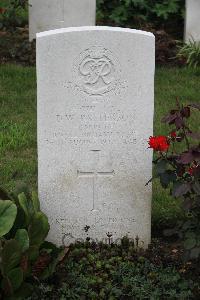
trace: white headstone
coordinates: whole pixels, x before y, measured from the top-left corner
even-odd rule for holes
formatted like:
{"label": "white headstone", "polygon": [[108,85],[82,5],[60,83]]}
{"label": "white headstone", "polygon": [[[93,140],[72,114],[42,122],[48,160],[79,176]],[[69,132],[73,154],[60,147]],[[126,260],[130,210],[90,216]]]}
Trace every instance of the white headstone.
{"label": "white headstone", "polygon": [[147,140],[153,133],[154,91],[154,36],[150,33],[128,29],[105,27],[78,27],[51,31],[37,34],[37,70],[38,92],[38,148],[39,170],[39,195],[43,209],[49,218],[51,226],[49,240],[59,245],[63,242],[67,244],[78,239],[84,239],[88,236],[93,239],[100,241],[105,240],[110,233],[114,242],[126,235],[132,238],[139,237],[145,246],[150,242],[151,220],[151,186],[145,186],[152,174],[152,152],[148,149]]}
{"label": "white headstone", "polygon": [[193,39],[196,41],[200,41],[200,0],[186,0],[186,11],[185,30],[185,41],[188,42],[188,41]]}
{"label": "white headstone", "polygon": [[29,37],[30,41],[36,38],[36,33],[56,29],[67,27],[80,26],[90,26],[95,25],[96,19],[96,0],[29,0]]}

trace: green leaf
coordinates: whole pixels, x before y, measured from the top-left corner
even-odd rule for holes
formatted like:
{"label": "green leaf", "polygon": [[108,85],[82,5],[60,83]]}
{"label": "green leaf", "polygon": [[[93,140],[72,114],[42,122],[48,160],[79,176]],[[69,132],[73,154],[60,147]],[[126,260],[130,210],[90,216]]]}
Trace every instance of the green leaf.
{"label": "green leaf", "polygon": [[16,240],[12,239],[8,241],[6,241],[1,254],[2,262],[2,266],[3,274],[8,274],[8,272],[19,265],[21,258],[22,253],[21,250],[19,243]]}
{"label": "green leaf", "polygon": [[28,255],[28,259],[31,261],[35,261],[39,255],[39,246],[32,246],[28,249],[27,253]]}
{"label": "green leaf", "polygon": [[27,199],[25,194],[23,193],[22,193],[18,196],[19,202],[19,203],[25,214],[26,220],[26,224],[29,225],[30,223],[31,218],[34,212],[33,206],[31,201]]}
{"label": "green leaf", "polygon": [[12,201],[8,200],[0,200],[0,237],[1,237],[8,233],[12,227],[14,223],[17,213],[17,208],[15,204]]}
{"label": "green leaf", "polygon": [[22,272],[21,268],[15,268],[10,271],[9,270],[8,277],[11,283],[12,287],[14,291],[18,289],[21,285],[23,281],[23,270]]}
{"label": "green leaf", "polygon": [[35,212],[39,212],[40,210],[40,204],[38,196],[36,192],[32,192],[32,201],[34,209]]}
{"label": "green leaf", "polygon": [[20,193],[22,194],[19,194],[18,199],[19,199],[19,203],[25,214],[27,222],[28,222],[29,218],[29,211],[28,202],[26,197],[24,193]]}
{"label": "green leaf", "polygon": [[34,216],[28,230],[30,241],[30,245],[41,245],[45,239],[48,233],[50,228],[49,226],[48,219],[45,214],[41,213],[43,212],[39,212],[34,215]]}
{"label": "green leaf", "polygon": [[27,230],[23,229],[18,229],[15,236],[15,240],[17,240],[21,248],[21,251],[24,252],[28,250],[29,246],[29,238]]}

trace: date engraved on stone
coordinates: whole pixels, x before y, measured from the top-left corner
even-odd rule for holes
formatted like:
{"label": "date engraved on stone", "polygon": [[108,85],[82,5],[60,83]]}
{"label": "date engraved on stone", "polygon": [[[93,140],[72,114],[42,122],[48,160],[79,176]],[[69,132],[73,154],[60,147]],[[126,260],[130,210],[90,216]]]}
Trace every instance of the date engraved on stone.
{"label": "date engraved on stone", "polygon": [[117,67],[119,64],[111,51],[102,47],[94,47],[87,49],[81,53],[79,57],[74,64],[74,76],[78,86],[81,90],[90,95],[103,95],[109,92],[117,87],[117,82],[119,79]]}

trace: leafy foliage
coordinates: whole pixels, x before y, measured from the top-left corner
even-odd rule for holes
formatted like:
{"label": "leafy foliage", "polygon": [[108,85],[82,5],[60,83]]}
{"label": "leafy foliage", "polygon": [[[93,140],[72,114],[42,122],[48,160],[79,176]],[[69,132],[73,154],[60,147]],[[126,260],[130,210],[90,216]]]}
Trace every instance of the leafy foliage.
{"label": "leafy foliage", "polygon": [[189,42],[182,45],[179,45],[179,49],[177,54],[177,58],[186,60],[185,61],[188,66],[196,68],[200,66],[200,42],[193,40],[195,39],[190,39]]}
{"label": "leafy foliage", "polygon": [[28,1],[26,0],[8,0],[8,3],[6,8],[1,8],[0,17],[0,29],[2,28],[6,28],[11,30],[15,30],[15,27],[18,26],[22,26],[26,24],[26,18],[22,16],[27,14],[26,13],[28,4]]}
{"label": "leafy foliage", "polygon": [[[180,27],[181,34],[182,36],[183,31],[184,0],[130,0],[97,0],[97,20],[99,24],[103,24],[129,27],[140,28],[144,27],[147,28],[162,28],[169,29],[169,31],[178,32]],[[28,5],[28,0],[7,0],[7,4],[5,8],[4,7],[0,8],[0,27],[13,29],[17,26],[23,26],[28,23],[27,13]]]}
{"label": "leafy foliage", "polygon": [[[199,144],[200,134],[192,131],[186,121],[190,118],[192,109],[199,111],[200,109],[200,104],[190,104],[186,106],[180,105],[180,104],[177,98],[177,107],[171,111],[168,115],[164,117],[162,121],[174,127],[173,129],[167,138],[169,147],[162,148],[158,148],[157,143],[156,145],[152,144],[152,136],[149,142],[151,148],[157,151],[157,157],[154,162],[156,173],[154,178],[159,178],[161,184],[163,188],[170,188],[173,197],[182,199],[183,206],[189,217],[188,223],[178,224],[177,228],[171,231],[172,234],[177,233],[183,239],[187,257],[196,258],[200,255],[200,226],[199,222],[200,214],[200,142]],[[184,152],[179,150],[178,144],[184,142],[185,146]],[[159,141],[160,141],[160,137],[153,137]]]}
{"label": "leafy foliage", "polygon": [[17,213],[17,208],[15,204],[11,201],[10,200],[6,200],[4,201],[0,200],[0,237],[1,237],[8,233],[12,227],[14,223]]}
{"label": "leafy foliage", "polygon": [[156,1],[154,0],[123,0],[119,1],[115,0],[97,0],[97,18],[100,23],[111,23],[118,26],[122,26],[140,28],[144,27],[148,28],[148,24],[153,24],[153,27],[162,28],[164,23],[168,26],[167,20],[172,24],[176,24],[178,25],[183,22],[184,6],[184,0],[169,0],[171,1],[163,0]]}
{"label": "leafy foliage", "polygon": [[[53,277],[46,281],[35,287],[34,292],[28,300],[45,299],[105,299],[175,299],[193,299],[195,287],[198,292],[198,285],[188,272],[189,280],[182,275],[183,269],[185,273],[188,267],[180,264],[179,256],[173,254],[172,250],[162,250],[167,248],[166,245],[162,248],[160,241],[154,243],[147,251],[135,249],[135,244],[125,237],[119,245],[114,244],[108,245],[100,243],[98,244],[86,242],[87,243],[78,243],[71,246],[66,261],[59,265],[56,272]],[[176,249],[177,253],[179,253],[179,249]]]}
{"label": "leafy foliage", "polygon": [[[22,299],[32,291],[32,286],[28,281],[33,275],[39,278],[44,272],[46,277],[47,277],[53,272],[58,261],[57,257],[59,253],[58,249],[54,246],[44,242],[49,230],[48,218],[41,212],[38,197],[34,192],[31,196],[24,193],[19,194],[18,197],[9,195],[4,191],[0,189],[0,217],[0,283],[1,289],[0,296],[5,297],[15,297],[15,299]],[[45,270],[50,262],[55,267]],[[3,200],[5,196],[8,200]],[[48,255],[52,252],[52,257]]]}

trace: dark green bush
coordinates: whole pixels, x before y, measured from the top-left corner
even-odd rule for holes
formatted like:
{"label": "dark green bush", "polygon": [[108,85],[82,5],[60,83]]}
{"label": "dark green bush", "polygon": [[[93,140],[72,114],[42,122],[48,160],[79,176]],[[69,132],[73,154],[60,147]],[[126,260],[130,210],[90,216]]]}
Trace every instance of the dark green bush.
{"label": "dark green bush", "polygon": [[177,36],[183,33],[183,21],[184,11],[185,7],[184,0],[119,0],[97,0],[97,18],[99,23],[126,27],[143,28],[153,27],[158,28],[163,28],[170,32],[175,32]]}

